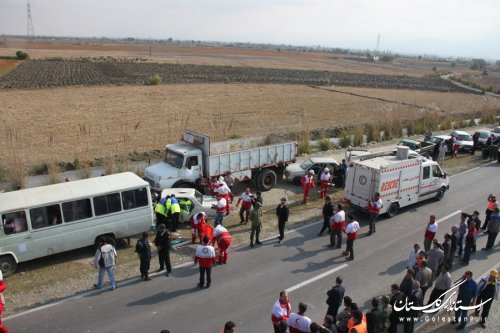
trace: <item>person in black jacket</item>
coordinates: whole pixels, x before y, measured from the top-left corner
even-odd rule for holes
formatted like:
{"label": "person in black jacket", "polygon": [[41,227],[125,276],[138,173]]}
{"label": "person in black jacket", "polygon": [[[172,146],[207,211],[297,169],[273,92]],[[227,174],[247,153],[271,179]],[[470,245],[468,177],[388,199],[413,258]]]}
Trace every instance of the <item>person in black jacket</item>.
{"label": "person in black jacket", "polygon": [[170,235],[166,229],[165,224],[160,224],[159,229],[157,233],[155,238],[154,243],[158,250],[159,261],[160,267],[158,272],[162,271],[166,267],[167,271],[166,276],[168,277],[172,270],[170,260],[170,254],[169,256],[171,246]]}
{"label": "person in black jacket", "polygon": [[286,198],[282,198],[280,203],[277,207],[276,210],[276,214],[278,218],[278,223],[279,235],[277,238],[279,244],[284,238],[284,234],[285,224],[287,223],[289,216],[289,210],[287,206],[286,205]]}
{"label": "person in black jacket", "polygon": [[148,275],[148,272],[150,268],[151,251],[150,246],[148,239],[148,233],[143,231],[142,238],[137,241],[135,252],[137,253],[140,261],[140,267],[141,279],[144,279],[145,282],[151,280]]}
{"label": "person in black jacket", "polygon": [[345,293],[345,289],[342,285],[343,279],[339,276],[337,276],[336,281],[336,285],[331,288],[327,293],[328,297],[326,301],[328,305],[328,309],[326,315],[330,315],[334,318],[337,318],[338,310],[342,304],[342,302]]}
{"label": "person in black jacket", "polygon": [[329,196],[325,196],[325,204],[324,204],[322,212],[324,220],[323,221],[323,225],[318,235],[319,236],[321,236],[324,231],[327,230],[329,234],[330,232],[330,220],[333,215],[333,207],[331,201],[331,197]]}

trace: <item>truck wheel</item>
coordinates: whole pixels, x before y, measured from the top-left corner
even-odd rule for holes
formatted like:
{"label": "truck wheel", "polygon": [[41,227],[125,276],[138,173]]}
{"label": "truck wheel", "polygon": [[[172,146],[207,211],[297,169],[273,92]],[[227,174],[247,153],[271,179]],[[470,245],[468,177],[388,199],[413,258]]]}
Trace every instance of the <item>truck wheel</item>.
{"label": "truck wheel", "polygon": [[274,170],[268,169],[266,169],[259,174],[257,181],[257,187],[262,191],[267,191],[273,188],[277,181],[277,176]]}
{"label": "truck wheel", "polygon": [[391,218],[397,215],[399,210],[399,204],[395,202],[396,203],[392,203],[387,213],[387,215],[390,219]]}
{"label": "truck wheel", "polygon": [[0,257],[0,269],[2,272],[4,277],[10,276],[11,275],[15,272],[17,268],[17,264],[13,257],[8,255],[6,255]]}
{"label": "truck wheel", "polygon": [[445,193],[446,190],[443,188],[441,188],[438,192],[436,196],[436,200],[439,201],[444,197]]}

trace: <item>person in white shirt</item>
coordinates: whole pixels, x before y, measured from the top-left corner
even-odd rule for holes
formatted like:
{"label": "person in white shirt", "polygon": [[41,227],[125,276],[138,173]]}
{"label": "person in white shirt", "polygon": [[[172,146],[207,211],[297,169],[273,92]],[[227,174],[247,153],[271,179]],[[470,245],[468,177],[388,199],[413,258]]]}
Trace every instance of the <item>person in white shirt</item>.
{"label": "person in white shirt", "polygon": [[413,269],[415,272],[416,259],[417,259],[420,248],[419,244],[414,244],[414,246],[412,250],[410,252],[409,257],[407,263],[407,269]]}
{"label": "person in white shirt", "polygon": [[291,333],[310,333],[310,325],[313,321],[304,314],[307,310],[307,305],[301,302],[300,302],[298,306],[299,312],[297,313],[293,313],[289,316],[288,321],[288,326]]}

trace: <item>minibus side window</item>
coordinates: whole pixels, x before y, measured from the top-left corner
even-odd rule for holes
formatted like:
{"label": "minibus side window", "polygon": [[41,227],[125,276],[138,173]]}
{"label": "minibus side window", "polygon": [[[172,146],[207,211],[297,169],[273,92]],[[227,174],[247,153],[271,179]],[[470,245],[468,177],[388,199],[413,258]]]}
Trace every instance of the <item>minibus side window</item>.
{"label": "minibus side window", "polygon": [[24,211],[19,211],[15,212],[2,214],[2,222],[5,235],[15,234],[27,231],[28,227],[26,216]]}
{"label": "minibus side window", "polygon": [[71,222],[89,218],[93,217],[92,216],[91,204],[90,199],[83,199],[79,200],[63,203],[62,205],[64,220],[66,222]]}
{"label": "minibus side window", "polygon": [[63,223],[62,222],[61,210],[59,204],[58,204],[30,209],[30,213],[31,223],[33,229],[38,229],[59,224]]}
{"label": "minibus side window", "polygon": [[103,215],[116,212],[121,211],[121,202],[119,193],[114,193],[95,197],[93,199],[95,214],[97,216]]}
{"label": "minibus side window", "polygon": [[123,206],[125,210],[131,209],[133,208],[147,206],[148,204],[147,188],[142,188],[138,189],[126,191],[122,192],[122,196]]}

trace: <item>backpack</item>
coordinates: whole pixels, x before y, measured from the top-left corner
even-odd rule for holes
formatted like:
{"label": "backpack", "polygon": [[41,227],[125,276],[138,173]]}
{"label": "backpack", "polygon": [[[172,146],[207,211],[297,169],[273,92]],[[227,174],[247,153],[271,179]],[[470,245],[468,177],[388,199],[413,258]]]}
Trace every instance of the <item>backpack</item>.
{"label": "backpack", "polygon": [[105,264],[107,262],[112,262],[112,251],[104,252],[103,253],[101,249],[100,251],[100,257],[98,262],[100,267],[106,267]]}

